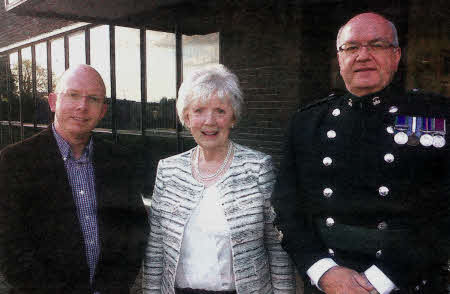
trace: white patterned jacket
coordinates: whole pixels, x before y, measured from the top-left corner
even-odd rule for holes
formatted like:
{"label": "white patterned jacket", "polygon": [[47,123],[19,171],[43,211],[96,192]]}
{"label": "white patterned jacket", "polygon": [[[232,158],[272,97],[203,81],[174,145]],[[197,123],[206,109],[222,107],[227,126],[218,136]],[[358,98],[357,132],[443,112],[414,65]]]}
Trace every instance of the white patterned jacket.
{"label": "white patterned jacket", "polygon": [[[270,200],[275,178],[271,157],[265,154],[235,143],[234,157],[229,169],[219,180],[217,186],[220,193],[219,200],[230,228],[231,242],[236,289],[238,294],[255,293],[295,293],[295,279],[294,266],[280,244],[281,235],[273,225],[274,213]],[[194,149],[159,161],[153,196],[151,203],[151,230],[143,268],[143,293],[156,293],[173,294],[177,265],[180,255],[184,229],[191,215],[202,196],[205,186],[194,179],[191,170],[191,156]]]}

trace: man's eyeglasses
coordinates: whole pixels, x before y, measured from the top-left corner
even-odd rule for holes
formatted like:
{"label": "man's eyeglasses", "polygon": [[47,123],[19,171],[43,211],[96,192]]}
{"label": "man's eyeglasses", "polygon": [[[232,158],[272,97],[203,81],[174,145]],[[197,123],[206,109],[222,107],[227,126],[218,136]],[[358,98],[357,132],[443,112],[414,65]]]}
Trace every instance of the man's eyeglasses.
{"label": "man's eyeglasses", "polygon": [[374,53],[378,53],[382,52],[387,49],[392,48],[396,48],[398,47],[393,45],[393,44],[386,41],[376,40],[378,41],[372,41],[365,44],[349,42],[350,43],[345,43],[338,48],[338,52],[341,52],[348,55],[352,55],[357,53],[358,52],[363,48],[361,47],[366,47],[368,51]]}
{"label": "man's eyeglasses", "polygon": [[58,93],[61,95],[69,102],[77,102],[81,101],[83,97],[86,97],[87,103],[91,105],[97,105],[102,104],[105,102],[105,98],[100,96],[88,95],[82,95],[78,93]]}

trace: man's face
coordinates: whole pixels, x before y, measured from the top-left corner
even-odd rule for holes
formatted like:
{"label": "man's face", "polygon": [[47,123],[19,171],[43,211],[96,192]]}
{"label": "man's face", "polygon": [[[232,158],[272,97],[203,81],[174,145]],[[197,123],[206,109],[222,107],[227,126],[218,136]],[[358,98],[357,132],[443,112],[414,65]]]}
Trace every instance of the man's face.
{"label": "man's face", "polygon": [[[389,47],[381,50],[371,50],[367,46],[362,46],[356,52],[350,53],[342,51],[338,52],[338,59],[340,68],[340,72],[348,91],[358,96],[362,96],[379,91],[386,87],[392,80],[397,70],[401,55],[400,48]],[[342,31],[338,41],[338,46],[345,44],[351,44],[366,45],[370,43],[379,42],[387,44],[392,44],[393,40],[393,35],[391,27],[385,19],[377,15],[368,13],[357,16],[348,22]]]}
{"label": "man's face", "polygon": [[62,81],[63,85],[59,93],[52,93],[49,97],[49,102],[51,110],[55,113],[55,119],[54,123],[56,130],[63,138],[69,141],[88,138],[91,132],[106,113],[107,106],[104,104],[105,90],[98,74],[91,69],[82,67],[81,69],[72,72]]}

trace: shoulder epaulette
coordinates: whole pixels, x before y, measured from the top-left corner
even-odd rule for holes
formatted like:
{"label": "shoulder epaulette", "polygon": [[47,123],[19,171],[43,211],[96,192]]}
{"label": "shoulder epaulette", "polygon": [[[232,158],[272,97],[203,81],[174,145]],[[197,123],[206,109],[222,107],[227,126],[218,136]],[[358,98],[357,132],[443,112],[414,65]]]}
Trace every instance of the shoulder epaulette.
{"label": "shoulder epaulette", "polygon": [[[413,98],[420,97],[426,102],[433,103],[439,103],[439,102],[447,104],[449,103],[449,97],[447,97],[441,94],[422,90],[422,89],[415,88],[407,92],[409,96]],[[409,102],[413,102],[415,101],[411,101]]]}
{"label": "shoulder epaulette", "polygon": [[313,107],[321,105],[334,99],[335,99],[340,96],[336,93],[334,92],[327,96],[327,97],[316,100],[313,102],[304,106],[298,108],[297,111],[298,112],[304,111]]}

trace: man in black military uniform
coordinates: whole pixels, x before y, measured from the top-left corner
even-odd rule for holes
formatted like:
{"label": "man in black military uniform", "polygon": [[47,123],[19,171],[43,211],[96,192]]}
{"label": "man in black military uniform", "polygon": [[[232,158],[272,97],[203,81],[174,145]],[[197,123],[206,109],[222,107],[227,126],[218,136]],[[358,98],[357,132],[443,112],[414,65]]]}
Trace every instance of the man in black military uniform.
{"label": "man in black military uniform", "polygon": [[348,92],[341,96],[334,95],[297,111],[289,126],[285,153],[274,194],[274,205],[277,212],[277,225],[283,236],[283,245],[305,277],[305,293],[360,293],[446,293],[447,281],[446,266],[449,254],[450,143],[446,131],[449,126],[450,102],[447,98],[418,91],[405,92],[391,84],[401,56],[395,26],[379,14],[365,13],[354,17],[338,31],[337,44],[340,71]]}

